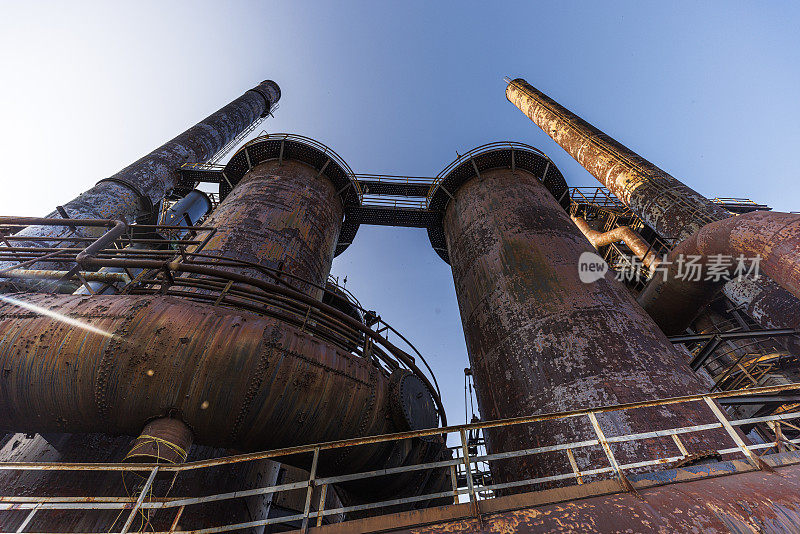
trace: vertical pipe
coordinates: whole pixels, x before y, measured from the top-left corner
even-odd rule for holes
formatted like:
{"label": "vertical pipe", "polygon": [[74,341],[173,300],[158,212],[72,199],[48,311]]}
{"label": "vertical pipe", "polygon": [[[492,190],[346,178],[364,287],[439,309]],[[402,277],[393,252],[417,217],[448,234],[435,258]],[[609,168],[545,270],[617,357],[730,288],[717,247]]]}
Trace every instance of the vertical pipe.
{"label": "vertical pipe", "polygon": [[[442,220],[482,418],[495,419],[700,393],[705,390],[679,353],[621,284],[605,277],[587,284],[580,281],[578,266],[581,255],[594,250],[556,200],[534,175],[524,170],[498,169],[482,172],[455,190]],[[487,446],[492,453],[594,438],[590,424],[582,419],[500,428],[487,433]],[[671,410],[640,410],[598,417],[606,435],[613,435],[700,424],[714,416],[703,407],[685,405]],[[568,457],[562,453],[533,458],[523,457],[492,464],[493,481],[500,482],[572,472]],[[620,464],[648,459],[675,449],[670,439],[614,445]],[[693,436],[689,448],[697,451],[722,446],[720,435]],[[585,448],[574,451],[582,471],[596,458]]]}
{"label": "vertical pipe", "polygon": [[[265,81],[160,147],[108,178],[103,180],[62,207],[70,218],[114,218],[132,222],[140,215],[149,215],[157,203],[175,186],[178,167],[187,162],[205,162],[260,116],[267,114],[280,97],[280,89],[274,81]],[[69,235],[72,231],[67,227],[31,226],[16,234],[21,236],[58,238]],[[16,242],[20,246],[52,246],[54,242],[40,241]],[[61,217],[60,212],[51,212],[48,217]],[[8,262],[0,262],[0,268],[9,267]]]}
{"label": "vertical pipe", "polygon": [[[211,202],[206,194],[198,190],[192,190],[184,197],[171,206],[166,213],[162,224],[172,226],[192,226],[212,208]],[[95,294],[116,294],[120,285],[102,282],[88,282],[88,286]],[[131,277],[135,277],[143,270],[139,268],[103,267],[99,272],[118,273],[129,273]],[[177,239],[186,234],[187,230],[169,230],[170,235],[161,237],[173,239]],[[153,245],[135,243],[129,248],[148,249]],[[86,286],[82,286],[73,294],[90,294]]]}
{"label": "vertical pipe", "polygon": [[[701,195],[534,88],[523,79],[519,78],[508,82],[506,97],[510,101],[604,185],[639,217],[663,238],[682,240],[709,223],[733,216],[727,210]],[[733,301],[748,306],[748,313],[763,328],[794,328],[800,315],[800,300],[767,278],[756,281],[730,281],[724,288],[725,295]],[[793,339],[789,345],[797,348],[799,344]]]}

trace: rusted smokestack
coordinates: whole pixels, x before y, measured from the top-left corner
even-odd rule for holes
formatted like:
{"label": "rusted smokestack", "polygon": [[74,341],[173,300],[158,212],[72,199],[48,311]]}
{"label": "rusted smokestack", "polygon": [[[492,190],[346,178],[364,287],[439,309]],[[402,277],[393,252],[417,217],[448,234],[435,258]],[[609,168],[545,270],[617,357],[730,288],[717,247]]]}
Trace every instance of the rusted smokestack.
{"label": "rusted smokestack", "polygon": [[[567,187],[557,168],[539,151],[515,146],[470,152],[455,162],[434,191],[430,206],[443,212],[443,228],[482,417],[487,420],[700,393],[705,389],[670,342],[634,300],[627,289],[609,276],[584,282],[578,272],[581,256],[594,250],[556,199]],[[487,448],[492,453],[591,439],[595,436],[588,421],[573,421],[500,428],[487,432]],[[605,432],[614,435],[698,424],[714,417],[705,408],[684,406],[680,412],[651,411],[626,413],[600,421]],[[571,471],[566,455],[555,454],[532,461],[524,457],[492,464],[493,481],[501,483]],[[626,444],[624,463],[653,458],[657,449],[661,454],[672,449],[672,443],[664,441],[647,446]],[[691,444],[695,451],[722,446],[720,436],[707,435]],[[582,470],[589,466],[589,453],[577,460]]]}
{"label": "rusted smokestack", "polygon": [[694,232],[707,223],[729,217],[729,213],[719,205],[712,202],[612,138],[557,103],[530,85],[524,80],[519,78],[509,82],[506,91],[506,97],[604,185],[647,224],[663,237],[681,240]]}
{"label": "rusted smokestack", "polygon": [[[506,97],[648,225],[662,238],[683,240],[707,224],[733,216],[726,209],[701,195],[534,88],[522,78],[507,81]],[[724,292],[731,300],[748,306],[750,316],[765,328],[792,328],[797,326],[800,315],[800,300],[768,279],[749,282],[731,281],[725,285]]]}
{"label": "rusted smokestack", "polygon": [[[116,218],[131,223],[139,216],[154,215],[153,208],[175,185],[178,167],[187,162],[205,162],[258,118],[267,114],[280,98],[280,89],[274,81],[269,80],[263,82],[197,124],[109,178],[103,179],[90,189],[63,206],[64,213],[70,218]],[[43,226],[31,226],[15,235],[58,238],[70,234],[71,230],[67,227]],[[52,246],[53,242],[43,241],[18,242],[14,245],[33,247]],[[48,217],[61,218],[65,215],[54,210]],[[8,267],[7,262],[0,262],[0,269]]]}

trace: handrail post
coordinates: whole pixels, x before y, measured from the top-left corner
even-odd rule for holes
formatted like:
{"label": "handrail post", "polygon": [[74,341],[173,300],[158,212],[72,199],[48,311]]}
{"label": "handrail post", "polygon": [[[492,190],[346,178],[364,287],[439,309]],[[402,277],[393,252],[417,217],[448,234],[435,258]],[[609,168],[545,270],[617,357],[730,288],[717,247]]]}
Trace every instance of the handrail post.
{"label": "handrail post", "polygon": [[120,533],[121,534],[126,534],[131,526],[136,515],[139,511],[144,500],[153,483],[160,466],[154,467],[149,476],[135,503],[129,516]]}
{"label": "handrail post", "polygon": [[471,470],[471,462],[469,455],[467,441],[466,432],[463,428],[460,430],[460,434],[463,456],[463,460],[468,487],[470,501],[472,505],[474,515],[479,516],[479,511]]}
{"label": "handrail post", "polygon": [[571,466],[577,482],[577,484],[582,485],[583,483],[583,478],[580,470],[578,466],[573,452],[571,448],[567,448],[566,451]]}
{"label": "handrail post", "polygon": [[454,504],[458,504],[458,495],[459,497],[457,478],[456,469],[456,465],[451,465],[450,468],[451,483],[453,491]]}
{"label": "handrail post", "polygon": [[178,526],[178,523],[184,511],[185,507],[185,505],[181,505],[183,506],[180,506],[172,522],[170,527],[169,534],[170,534],[174,533]]}
{"label": "handrail post", "polygon": [[306,499],[304,509],[304,515],[302,523],[301,530],[303,533],[307,532],[310,509],[314,486],[314,482],[316,475],[317,468],[320,449],[319,447],[315,447],[313,457],[311,469],[309,477]]}
{"label": "handrail post", "polygon": [[615,458],[611,449],[607,441],[606,437],[601,428],[594,412],[588,412],[587,415],[593,427],[601,446],[607,457],[612,468],[622,487],[626,491],[633,491],[633,487],[627,479]]}
{"label": "handrail post", "polygon": [[762,468],[760,461],[747,446],[730,423],[723,413],[711,398],[707,396],[703,396],[703,399],[717,418],[732,439],[743,454],[749,463],[759,470]]}
{"label": "handrail post", "polygon": [[317,517],[316,524],[317,527],[322,526],[324,515],[325,503],[328,484],[323,484],[321,487],[320,496],[317,513]]}
{"label": "handrail post", "polygon": [[22,533],[23,531],[33,518],[34,516],[41,507],[42,503],[37,503],[36,505],[30,512],[19,526],[15,532],[18,533]]}

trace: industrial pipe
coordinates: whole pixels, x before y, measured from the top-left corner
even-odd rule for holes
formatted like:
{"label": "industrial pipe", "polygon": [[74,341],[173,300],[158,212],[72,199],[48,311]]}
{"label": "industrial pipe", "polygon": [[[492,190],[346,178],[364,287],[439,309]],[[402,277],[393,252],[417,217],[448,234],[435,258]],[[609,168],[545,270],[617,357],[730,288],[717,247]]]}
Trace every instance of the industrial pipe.
{"label": "industrial pipe", "polygon": [[[58,280],[69,277],[73,274],[71,271],[64,271],[41,269],[13,269],[4,271],[2,276],[8,278],[35,280]],[[74,273],[88,282],[96,282],[100,284],[122,284],[130,282],[130,278],[121,270],[117,272],[95,272],[81,271]]]}
{"label": "industrial pipe", "polygon": [[[800,297],[800,215],[780,212],[757,211],[730,218],[707,225],[676,246],[667,257],[667,269],[653,278],[639,296],[638,301],[666,334],[673,335],[683,332],[704,306],[710,303],[728,280],[744,274],[757,265],[760,271],[796,297]],[[699,269],[698,277],[687,275],[685,262],[694,257]],[[715,275],[708,272],[713,265]]]}
{"label": "industrial pipe", "polygon": [[181,463],[185,461],[188,455],[193,439],[192,433],[188,426],[179,419],[172,417],[161,417],[147,423],[139,436],[137,437],[123,461],[133,463]]}
{"label": "industrial pipe", "polygon": [[[139,216],[154,215],[154,207],[175,185],[178,167],[187,162],[205,162],[260,116],[265,116],[280,98],[280,88],[272,80],[263,82],[197,124],[142,158],[110,177],[102,180],[93,187],[47,216],[53,218],[112,218],[131,223]],[[15,236],[51,237],[55,240],[70,233],[62,227],[46,226],[26,227]],[[52,241],[32,241],[26,246],[39,247],[52,246]],[[8,267],[7,262],[2,262],[0,268]]]}
{"label": "industrial pipe", "polygon": [[[568,110],[533,87],[523,79],[508,80],[506,97],[648,225],[662,238],[682,240],[709,223],[733,216],[718,204],[706,198]],[[733,301],[746,304],[750,316],[764,328],[795,328],[800,316],[800,300],[765,277],[756,281],[731,281],[724,286],[725,295]],[[799,351],[797,340],[788,343]]]}
{"label": "industrial pipe", "polygon": [[[73,296],[36,294],[12,295],[35,309],[47,309],[49,314],[21,313],[15,301],[0,300],[0,368],[5,370],[0,386],[0,429],[21,432],[98,432],[138,436],[149,420],[178,413],[191,430],[197,443],[246,451],[263,450],[406,430],[387,418],[391,404],[404,402],[390,395],[390,382],[370,360],[355,356],[317,340],[311,335],[272,318],[171,297],[120,295]],[[407,455],[391,456],[391,445],[347,450],[345,463],[339,451],[320,459],[320,472],[339,473],[346,467],[351,472],[401,465]],[[80,318],[65,323],[60,318]],[[40,350],[27,350],[36,343]]]}
{"label": "industrial pipe", "polygon": [[[192,226],[212,209],[212,204],[207,194],[201,191],[194,189],[169,207],[165,213],[161,224],[171,226]],[[183,235],[187,230],[183,230],[179,235]]]}
{"label": "industrial pipe", "polygon": [[658,264],[659,260],[658,256],[649,244],[636,232],[628,226],[619,226],[607,232],[602,233],[591,228],[587,221],[581,217],[571,216],[571,218],[578,228],[596,249],[609,244],[622,241],[629,247],[636,257],[640,259],[645,267],[649,268]]}
{"label": "industrial pipe", "polygon": [[[198,190],[192,190],[185,196],[170,206],[163,218],[162,225],[167,226],[186,227],[195,225],[199,219],[207,214],[211,210],[212,205],[208,195]],[[111,294],[116,293],[121,285],[130,281],[128,273],[134,278],[141,273],[143,269],[126,269],[118,267],[107,267],[99,270],[97,274],[118,275],[124,276],[123,280],[105,281],[99,278],[94,281],[80,287],[74,294],[88,294],[92,293]],[[188,229],[166,230],[168,235],[160,237],[167,239],[178,239],[187,233]],[[134,243],[127,248],[132,249],[149,249],[150,245],[145,243]]]}

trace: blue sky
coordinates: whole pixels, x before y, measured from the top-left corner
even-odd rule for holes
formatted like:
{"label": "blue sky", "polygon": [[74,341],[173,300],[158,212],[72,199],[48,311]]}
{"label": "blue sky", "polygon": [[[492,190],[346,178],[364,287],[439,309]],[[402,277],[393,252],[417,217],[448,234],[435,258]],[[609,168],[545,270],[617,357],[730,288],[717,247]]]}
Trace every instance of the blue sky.
{"label": "blue sky", "polygon": [[[117,3],[5,2],[0,5],[0,152],[3,168],[0,214],[40,216],[143,155],[263,79],[274,78],[284,90],[279,111],[264,126],[269,132],[294,132],[313,137],[335,149],[356,172],[434,176],[459,153],[489,141],[510,139],[534,145],[550,155],[571,185],[593,185],[597,182],[504,98],[503,76],[522,78],[699,191],[709,196],[747,196],[785,211],[800,210],[797,156],[800,138],[800,8],[791,3],[693,2],[295,2],[153,2]],[[451,422],[463,420],[463,368],[468,364],[450,270],[433,252],[423,230],[362,227],[354,244],[334,262],[334,275],[348,275],[348,288],[413,341],[431,361],[443,388]]]}

